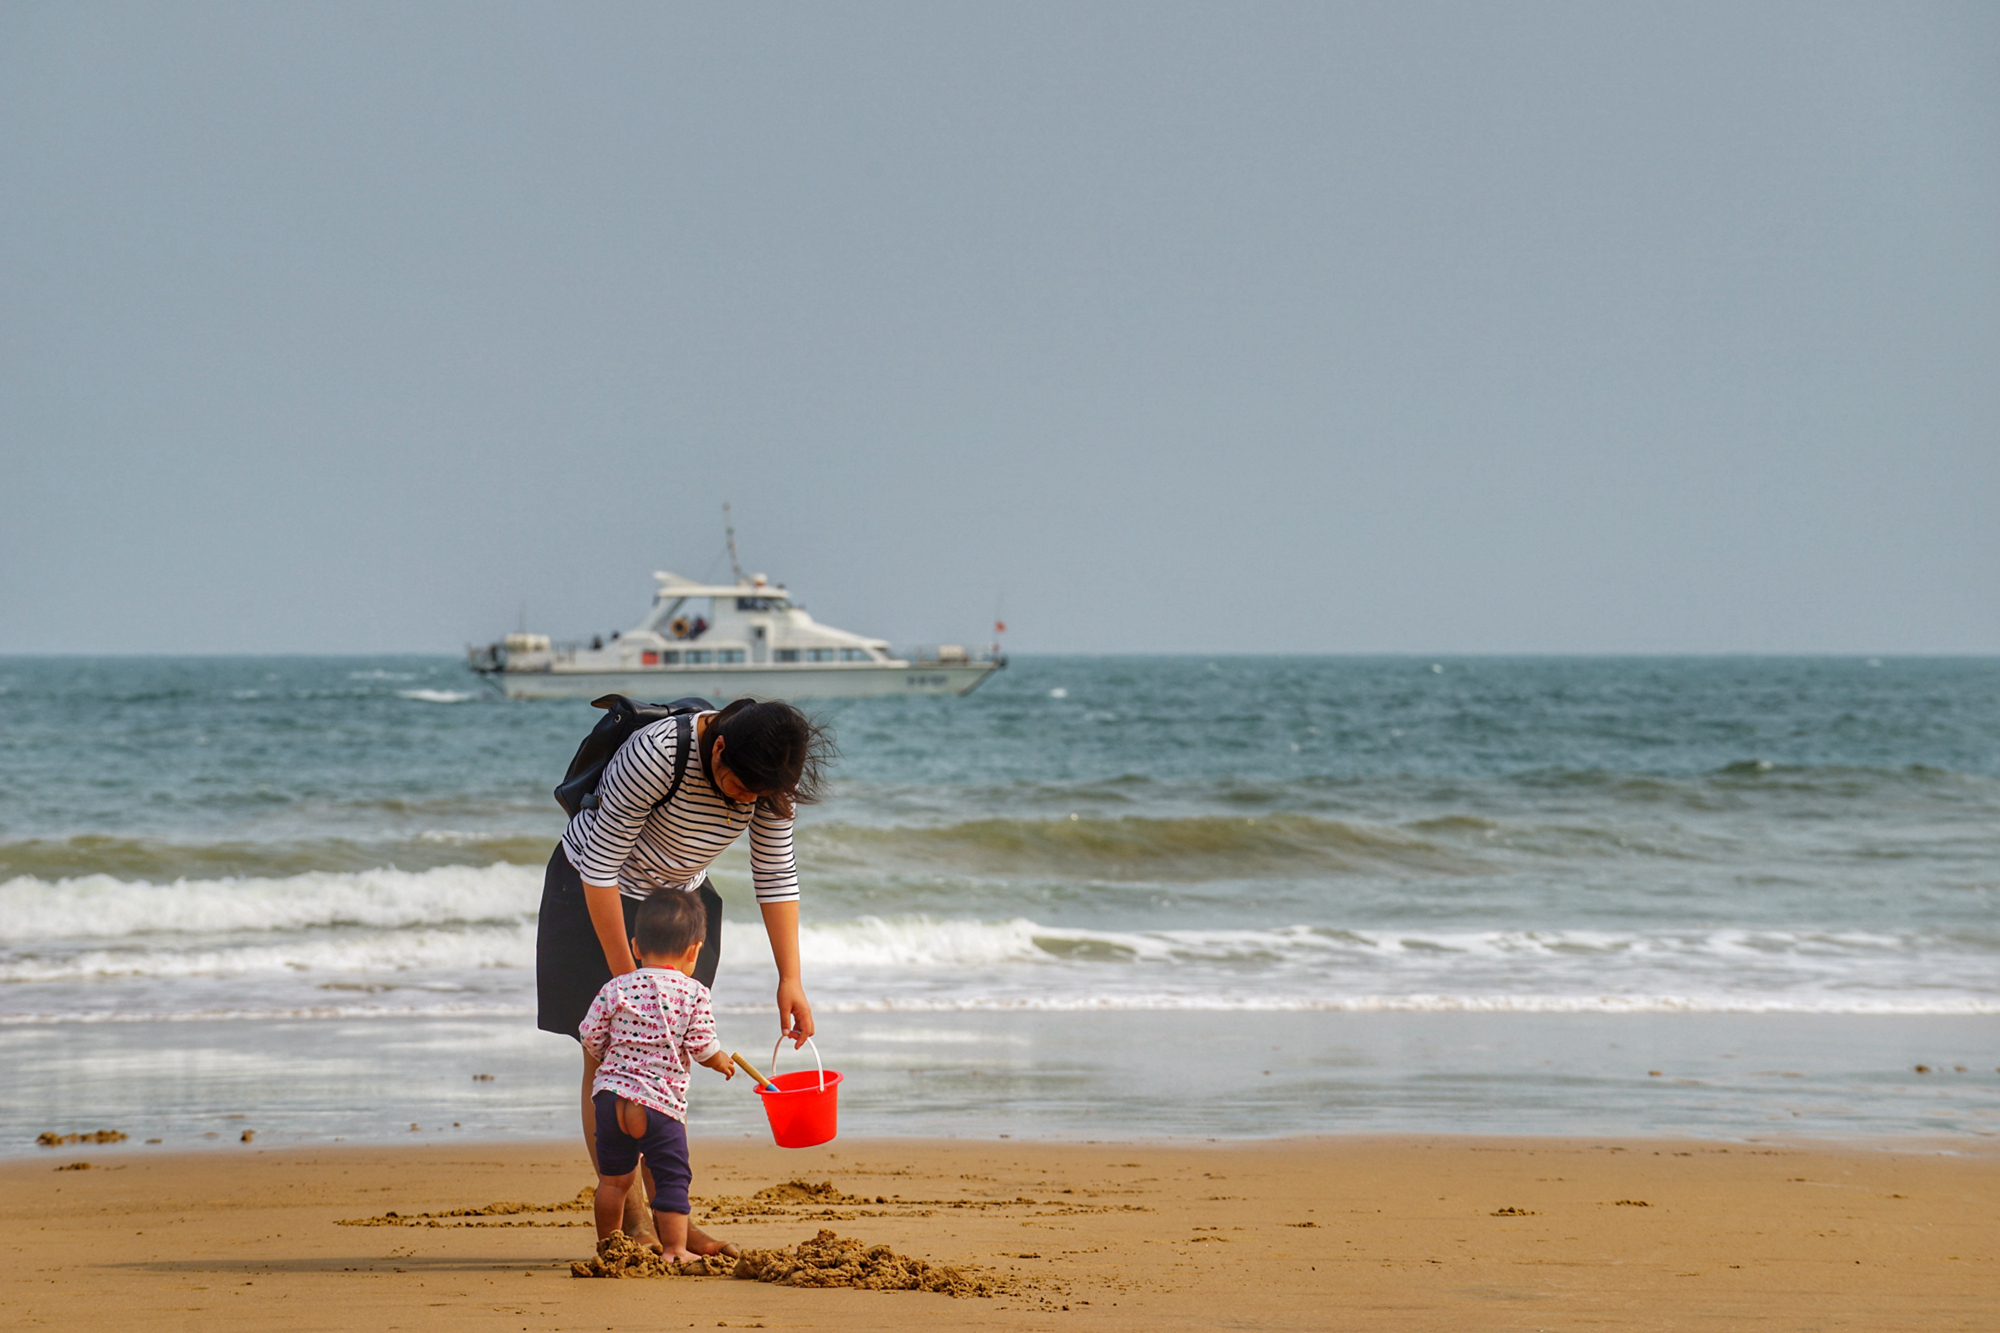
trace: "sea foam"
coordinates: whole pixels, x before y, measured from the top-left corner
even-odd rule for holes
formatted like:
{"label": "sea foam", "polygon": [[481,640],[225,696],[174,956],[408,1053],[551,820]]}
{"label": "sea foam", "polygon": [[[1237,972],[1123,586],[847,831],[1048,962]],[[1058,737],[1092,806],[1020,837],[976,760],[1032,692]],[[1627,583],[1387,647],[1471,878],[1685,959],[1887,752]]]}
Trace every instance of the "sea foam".
{"label": "sea foam", "polygon": [[[1014,915],[989,919],[917,913],[825,917],[810,910],[800,936],[808,983],[822,1009],[862,1011],[1174,1009],[1360,1012],[1657,1012],[1981,1014],[2000,1012],[2000,937],[1981,931],[1749,927],[1400,928],[1303,924],[1115,929]],[[19,875],[0,886],[0,1014],[129,1012],[320,1011],[328,989],[399,991],[397,999],[363,1002],[368,1011],[429,1011],[425,991],[462,991],[474,1011],[513,1012],[531,1000],[541,868],[502,864],[145,882],[97,874],[61,880]],[[749,1005],[771,963],[760,922],[736,918],[726,925],[720,1006]],[[83,987],[59,1001],[61,986]]]}
{"label": "sea foam", "polygon": [[520,920],[534,915],[539,902],[542,868],[496,863],[487,867],[445,866],[422,871],[379,869],[353,873],[316,872],[277,878],[185,879],[167,883],[121,880],[104,874],[57,880],[21,876],[0,884],[0,948],[38,941],[118,938],[168,934],[269,933],[338,926],[399,927]]}
{"label": "sea foam", "polygon": [[172,948],[136,946],[118,949],[91,949],[74,952],[16,955],[0,961],[0,983],[100,980],[123,978],[177,979],[181,978],[303,974],[349,976],[532,966],[534,942],[533,924],[452,930],[416,929],[330,934],[270,942]]}

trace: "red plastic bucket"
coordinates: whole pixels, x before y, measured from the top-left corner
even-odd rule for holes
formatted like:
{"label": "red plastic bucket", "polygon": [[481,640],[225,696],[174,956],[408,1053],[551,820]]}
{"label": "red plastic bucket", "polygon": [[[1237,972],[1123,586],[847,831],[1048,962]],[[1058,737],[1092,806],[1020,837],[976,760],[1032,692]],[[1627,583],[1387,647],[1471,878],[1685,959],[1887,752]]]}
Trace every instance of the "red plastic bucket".
{"label": "red plastic bucket", "polygon": [[[804,1148],[826,1143],[836,1137],[838,1089],[842,1076],[838,1071],[826,1071],[815,1046],[808,1037],[819,1070],[770,1075],[770,1083],[758,1090],[777,1145],[786,1148]],[[771,1068],[775,1069],[780,1051],[774,1048]]]}

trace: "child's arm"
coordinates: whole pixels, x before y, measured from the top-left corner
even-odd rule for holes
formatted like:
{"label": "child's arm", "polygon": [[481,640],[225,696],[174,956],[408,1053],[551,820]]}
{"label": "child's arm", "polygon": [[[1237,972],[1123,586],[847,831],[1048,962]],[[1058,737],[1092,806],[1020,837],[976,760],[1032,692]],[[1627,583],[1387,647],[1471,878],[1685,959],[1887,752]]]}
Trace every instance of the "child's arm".
{"label": "child's arm", "polygon": [[708,991],[697,985],[692,999],[688,1024],[684,1037],[684,1047],[690,1060],[721,1072],[726,1078],[733,1077],[733,1065],[717,1040],[714,1017]]}

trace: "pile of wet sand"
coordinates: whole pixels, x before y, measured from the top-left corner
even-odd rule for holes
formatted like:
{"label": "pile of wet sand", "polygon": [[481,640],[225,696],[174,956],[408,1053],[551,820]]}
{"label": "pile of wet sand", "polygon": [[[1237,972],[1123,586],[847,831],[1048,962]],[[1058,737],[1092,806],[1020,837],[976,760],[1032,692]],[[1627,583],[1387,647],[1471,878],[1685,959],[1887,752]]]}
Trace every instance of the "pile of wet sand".
{"label": "pile of wet sand", "polygon": [[864,1203],[870,1200],[845,1194],[830,1181],[816,1184],[802,1179],[795,1179],[759,1190],[751,1197],[756,1202],[770,1204],[819,1204]]}
{"label": "pile of wet sand", "polygon": [[800,1243],[791,1250],[748,1250],[737,1263],[734,1276],[796,1287],[852,1287],[876,1290],[916,1290],[936,1292],[957,1297],[994,1295],[999,1286],[992,1277],[955,1266],[933,1265],[922,1259],[897,1255],[886,1245],[871,1246],[823,1228],[814,1239]]}
{"label": "pile of wet sand", "polygon": [[[426,1226],[435,1228],[449,1223],[443,1220],[570,1212],[584,1213],[593,1210],[595,1186],[584,1186],[574,1198],[546,1204],[538,1204],[522,1201],[497,1201],[483,1206],[454,1208],[433,1212],[407,1214],[391,1211],[370,1217],[337,1220],[335,1226]],[[523,1222],[512,1225],[587,1225],[583,1222],[544,1223]]]}
{"label": "pile of wet sand", "polygon": [[637,1242],[621,1230],[598,1242],[596,1257],[589,1261],[576,1261],[571,1264],[571,1276],[579,1278],[649,1278],[683,1276],[734,1276],[739,1263],[737,1259],[720,1255],[675,1264],[669,1262],[649,1248]]}
{"label": "pile of wet sand", "polygon": [[39,1146],[51,1147],[82,1143],[107,1144],[127,1141],[128,1135],[120,1130],[102,1129],[94,1132],[83,1132],[63,1133],[55,1131],[45,1131],[38,1135],[36,1141]]}
{"label": "pile of wet sand", "polygon": [[814,1238],[787,1249],[754,1249],[733,1260],[719,1255],[672,1265],[620,1231],[599,1242],[596,1258],[571,1264],[573,1278],[613,1278],[728,1275],[736,1278],[796,1287],[928,1291],[956,1297],[991,1297],[1002,1288],[993,1276],[966,1268],[932,1264],[920,1258],[898,1255],[887,1245],[870,1245],[823,1228]]}

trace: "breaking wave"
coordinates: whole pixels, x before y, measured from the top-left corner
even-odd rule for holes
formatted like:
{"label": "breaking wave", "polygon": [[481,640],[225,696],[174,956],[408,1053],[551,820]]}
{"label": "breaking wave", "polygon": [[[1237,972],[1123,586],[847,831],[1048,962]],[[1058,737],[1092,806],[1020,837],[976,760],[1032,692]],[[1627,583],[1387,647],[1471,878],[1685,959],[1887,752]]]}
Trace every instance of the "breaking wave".
{"label": "breaking wave", "polygon": [[1241,817],[1087,818],[1077,814],[1054,820],[985,819],[932,827],[813,826],[801,832],[802,853],[835,865],[890,865],[977,874],[1070,875],[1111,879],[1199,880],[1267,875],[1342,874],[1468,875],[1490,872],[1495,866],[1487,859],[1417,831],[1292,814]]}
{"label": "breaking wave", "polygon": [[[360,932],[266,942],[237,942],[179,947],[144,946],[41,953],[24,952],[0,961],[0,983],[37,983],[128,978],[176,979],[298,974],[345,976],[532,966],[535,926],[528,924],[489,925],[457,930],[440,929]],[[440,983],[438,989],[458,989],[456,984]]]}
{"label": "breaking wave", "polygon": [[[420,871],[436,866],[505,863],[539,867],[549,856],[555,836],[525,836],[447,829],[423,829],[410,836],[373,839],[336,837],[294,841],[226,841],[208,842],[95,835],[0,842],[0,910],[4,910],[7,893],[21,880],[76,882],[99,877],[160,885],[183,881],[239,882],[290,877],[312,872],[358,873]],[[5,938],[5,922],[0,920],[0,938]],[[389,817],[405,813],[389,809]]]}
{"label": "breaking wave", "polygon": [[0,948],[56,940],[116,939],[172,934],[282,933],[341,927],[387,929],[531,921],[538,907],[542,876],[538,868],[498,863],[484,867],[444,866],[418,872],[380,869],[349,873],[314,872],[284,877],[234,877],[155,883],[95,875],[53,881],[23,876],[0,884]]}

